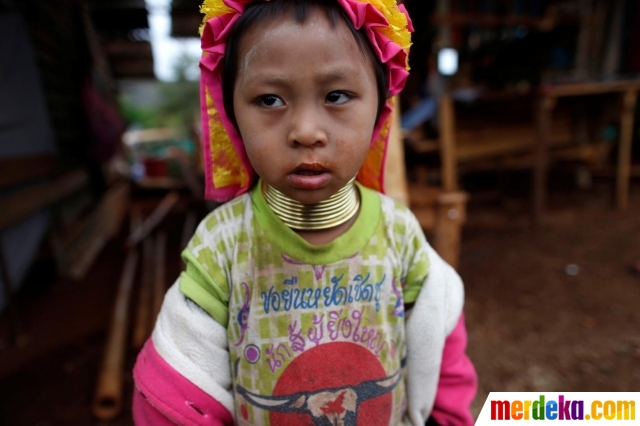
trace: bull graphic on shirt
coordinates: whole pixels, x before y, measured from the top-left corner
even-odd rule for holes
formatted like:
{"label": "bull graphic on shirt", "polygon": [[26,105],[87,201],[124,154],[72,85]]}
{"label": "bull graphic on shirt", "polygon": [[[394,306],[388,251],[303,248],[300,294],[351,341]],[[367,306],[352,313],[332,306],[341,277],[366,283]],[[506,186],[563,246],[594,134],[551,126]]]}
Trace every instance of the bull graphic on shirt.
{"label": "bull graphic on shirt", "polygon": [[359,406],[366,401],[383,395],[393,390],[401,380],[401,369],[394,374],[382,379],[371,380],[363,382],[358,385],[339,388],[324,389],[312,392],[301,392],[293,394],[280,396],[264,396],[253,393],[237,385],[237,392],[243,396],[249,403],[259,408],[274,412],[287,413],[305,413],[312,417],[315,426],[356,426]]}

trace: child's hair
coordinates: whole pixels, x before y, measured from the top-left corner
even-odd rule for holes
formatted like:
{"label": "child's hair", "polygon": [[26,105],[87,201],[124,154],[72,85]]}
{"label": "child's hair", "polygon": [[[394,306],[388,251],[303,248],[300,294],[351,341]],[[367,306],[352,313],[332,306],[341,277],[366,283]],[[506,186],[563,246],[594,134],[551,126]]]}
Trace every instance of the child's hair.
{"label": "child's hair", "polygon": [[238,50],[243,36],[249,29],[262,22],[281,16],[286,13],[291,14],[299,24],[305,23],[311,8],[318,8],[326,14],[332,25],[336,26],[336,18],[340,19],[346,24],[362,51],[371,61],[374,68],[378,92],[378,104],[376,122],[379,117],[388,97],[387,69],[374,52],[364,32],[364,27],[360,30],[356,30],[350,19],[336,0],[273,0],[269,1],[256,1],[249,4],[234,26],[228,37],[222,72],[223,102],[228,117],[237,129],[237,123],[234,111],[233,96],[238,68]]}

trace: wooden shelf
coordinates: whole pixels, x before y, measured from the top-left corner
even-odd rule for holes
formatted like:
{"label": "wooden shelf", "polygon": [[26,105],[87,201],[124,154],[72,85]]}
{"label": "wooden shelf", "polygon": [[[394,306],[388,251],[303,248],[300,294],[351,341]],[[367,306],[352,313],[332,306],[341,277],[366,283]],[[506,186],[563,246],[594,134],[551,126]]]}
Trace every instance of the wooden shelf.
{"label": "wooden shelf", "polygon": [[[536,128],[532,125],[528,126],[521,126],[504,127],[500,128],[492,127],[475,130],[461,130],[456,132],[456,157],[459,162],[474,161],[484,158],[530,152],[534,150],[537,138]],[[553,125],[552,137],[550,142],[552,146],[558,146],[570,144],[572,140],[571,128],[565,123],[561,122]]]}
{"label": "wooden shelf", "polygon": [[460,27],[471,26],[485,27],[489,28],[494,27],[516,27],[521,25],[536,28],[540,30],[549,30],[559,26],[577,26],[586,20],[586,18],[574,17],[554,18],[550,17],[544,18],[516,15],[501,16],[486,14],[434,14],[431,18],[431,24],[437,26],[447,26],[447,25]]}
{"label": "wooden shelf", "polygon": [[624,80],[602,81],[583,82],[579,83],[555,84],[548,84],[541,87],[541,93],[547,96],[558,97],[564,97],[590,95],[602,94],[619,92],[634,91],[640,90],[640,79],[636,80]]}

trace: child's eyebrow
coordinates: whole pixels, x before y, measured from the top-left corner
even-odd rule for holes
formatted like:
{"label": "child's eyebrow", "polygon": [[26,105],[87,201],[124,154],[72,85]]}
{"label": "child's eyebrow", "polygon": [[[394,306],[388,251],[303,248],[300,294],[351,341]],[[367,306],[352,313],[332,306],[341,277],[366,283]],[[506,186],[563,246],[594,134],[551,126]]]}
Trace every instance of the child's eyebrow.
{"label": "child's eyebrow", "polygon": [[336,81],[346,80],[353,76],[354,71],[341,68],[339,69],[335,69],[324,72],[319,72],[316,77],[317,81],[322,84],[330,83]]}
{"label": "child's eyebrow", "polygon": [[[326,84],[352,79],[356,74],[355,70],[347,67],[331,69],[325,71],[321,70],[314,72],[314,78],[317,83],[322,84]],[[258,75],[260,74],[251,76],[247,79],[246,84],[257,84],[275,86],[286,87],[292,84],[292,78],[284,75],[275,74],[271,75]]]}
{"label": "child's eyebrow", "polygon": [[272,75],[270,76],[261,76],[250,78],[248,82],[249,84],[254,83],[264,84],[278,86],[286,86],[290,84],[291,80],[290,78],[280,75]]}

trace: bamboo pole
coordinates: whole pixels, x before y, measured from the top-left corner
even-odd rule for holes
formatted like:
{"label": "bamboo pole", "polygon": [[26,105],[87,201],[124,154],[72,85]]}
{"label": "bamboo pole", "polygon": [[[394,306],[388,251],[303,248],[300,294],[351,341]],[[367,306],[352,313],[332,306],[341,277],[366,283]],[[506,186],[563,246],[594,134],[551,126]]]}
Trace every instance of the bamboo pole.
{"label": "bamboo pole", "polygon": [[160,311],[166,289],[165,268],[165,264],[166,242],[167,238],[165,232],[159,232],[156,237],[155,258],[155,268],[153,292],[152,315],[152,322],[154,323]]}
{"label": "bamboo pole", "polygon": [[132,347],[137,351],[141,349],[150,332],[151,304],[151,295],[154,267],[154,254],[153,237],[149,236],[143,240],[142,270],[141,283],[138,297],[135,324],[133,332]]}
{"label": "bamboo pole", "polygon": [[[138,251],[134,249],[128,251],[122,273],[114,307],[113,315],[109,334],[105,348],[102,365],[98,379],[98,383],[92,407],[93,414],[99,419],[108,420],[115,418],[120,412],[122,408],[122,397],[123,373],[126,350],[126,342],[129,318],[129,306],[138,258]],[[131,228],[136,229],[139,225],[140,219],[139,214],[135,209],[132,213]]]}

